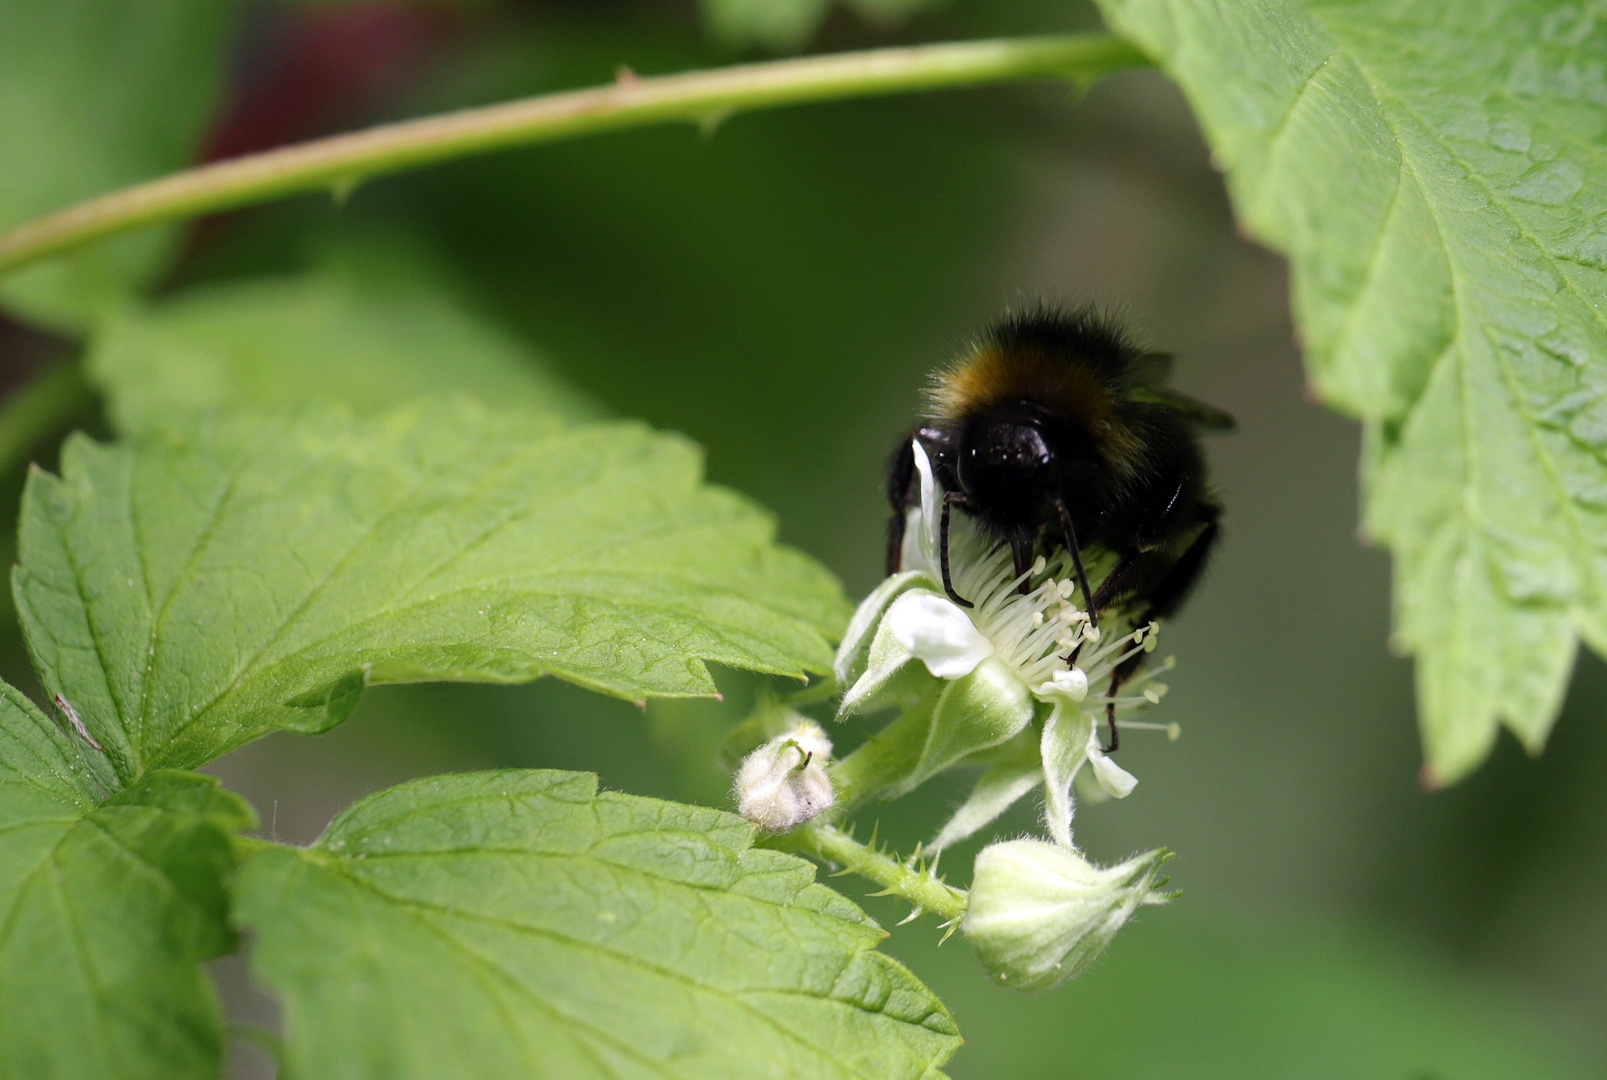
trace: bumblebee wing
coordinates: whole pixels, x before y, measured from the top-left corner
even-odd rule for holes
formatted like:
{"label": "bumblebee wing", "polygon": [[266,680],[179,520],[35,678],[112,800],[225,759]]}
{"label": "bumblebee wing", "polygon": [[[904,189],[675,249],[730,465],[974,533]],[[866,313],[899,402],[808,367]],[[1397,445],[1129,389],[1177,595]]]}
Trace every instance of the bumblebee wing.
{"label": "bumblebee wing", "polygon": [[1164,407],[1182,416],[1196,426],[1206,431],[1221,432],[1233,430],[1236,426],[1235,420],[1228,413],[1166,386],[1137,386],[1131,392],[1131,397],[1135,400]]}
{"label": "bumblebee wing", "polygon": [[1165,385],[1173,367],[1175,356],[1166,353],[1148,352],[1135,359],[1129,368],[1129,394],[1133,400],[1164,407],[1179,414],[1203,430],[1212,431],[1229,431],[1236,426],[1234,419],[1228,414]]}
{"label": "bumblebee wing", "polygon": [[1134,359],[1128,369],[1129,384],[1138,387],[1161,388],[1169,377],[1176,357],[1170,354],[1157,352],[1146,352]]}

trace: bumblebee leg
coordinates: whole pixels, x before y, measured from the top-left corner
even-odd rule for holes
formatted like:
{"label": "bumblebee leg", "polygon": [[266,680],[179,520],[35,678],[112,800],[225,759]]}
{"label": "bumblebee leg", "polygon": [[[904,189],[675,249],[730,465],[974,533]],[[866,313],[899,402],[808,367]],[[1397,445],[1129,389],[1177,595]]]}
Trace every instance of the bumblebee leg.
{"label": "bumblebee leg", "polygon": [[903,542],[906,529],[907,518],[905,513],[895,511],[889,520],[886,554],[885,558],[886,576],[891,576],[900,572],[901,568]]}
{"label": "bumblebee leg", "polygon": [[[1148,612],[1144,620],[1169,617],[1177,611],[1200,578],[1219,533],[1220,507],[1203,499],[1191,502],[1184,500],[1181,484],[1157,515],[1135,538],[1132,548],[1122,555],[1113,571],[1103,581],[1094,601],[1097,607],[1105,609],[1124,596],[1147,605]],[[1179,520],[1185,511],[1189,520]]]}
{"label": "bumblebee leg", "polygon": [[891,576],[901,569],[902,548],[907,519],[907,511],[912,501],[911,490],[916,473],[912,441],[912,437],[903,439],[890,457],[888,468],[887,492],[893,513],[889,521],[886,557],[886,575]]}
{"label": "bumblebee leg", "polygon": [[[1102,748],[1104,753],[1111,754],[1119,750],[1119,732],[1115,712],[1115,704],[1113,700],[1106,704],[1106,720],[1109,739],[1109,745]],[[1107,698],[1114,699],[1120,687],[1124,674],[1119,667],[1112,675],[1106,694]]]}
{"label": "bumblebee leg", "polygon": [[1078,586],[1082,593],[1091,626],[1097,629],[1098,625],[1095,597],[1090,588],[1080,555],[1080,550],[1070,514],[1063,501],[1057,499],[1056,504],[1067,549],[1071,557]]}
{"label": "bumblebee leg", "polygon": [[[1106,694],[1107,698],[1115,698],[1122,684],[1133,675],[1141,663],[1144,655],[1141,651],[1125,659],[1113,670]],[[1103,749],[1106,754],[1113,753],[1119,748],[1119,732],[1116,719],[1114,701],[1106,704],[1106,720],[1109,737],[1109,745]],[[1147,626],[1154,616],[1151,610],[1135,626]]]}
{"label": "bumblebee leg", "polygon": [[1200,579],[1213,548],[1220,535],[1220,526],[1217,520],[1217,512],[1213,507],[1204,527],[1151,591],[1149,597],[1149,618],[1165,618],[1175,613]]}
{"label": "bumblebee leg", "polygon": [[959,596],[953,588],[950,571],[950,528],[951,506],[956,503],[965,506],[964,496],[956,492],[945,492],[942,505],[940,521],[940,562],[942,581],[947,596],[960,607],[969,608],[973,606],[971,602]]}
{"label": "bumblebee leg", "polygon": [[1141,557],[1144,553],[1137,551],[1131,551],[1122,555],[1117,564],[1106,577],[1094,595],[1091,606],[1096,609],[1107,609],[1113,602],[1128,586]]}

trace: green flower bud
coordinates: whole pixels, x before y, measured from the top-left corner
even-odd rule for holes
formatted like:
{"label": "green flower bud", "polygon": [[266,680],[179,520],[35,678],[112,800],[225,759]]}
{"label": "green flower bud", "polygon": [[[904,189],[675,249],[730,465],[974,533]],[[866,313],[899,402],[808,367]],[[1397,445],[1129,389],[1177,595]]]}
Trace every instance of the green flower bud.
{"label": "green flower bud", "polygon": [[990,978],[1004,987],[1024,991],[1047,989],[1077,975],[1099,955],[1140,905],[1166,903],[1172,895],[1158,892],[1157,869],[1170,854],[1159,848],[1110,868],[1095,867],[1074,850],[1041,840],[1025,839],[993,844],[978,853],[963,930]]}
{"label": "green flower bud", "polygon": [[800,719],[790,731],[769,741],[749,754],[739,767],[734,783],[734,792],[740,814],[765,832],[783,832],[812,819],[831,807],[834,801],[833,787],[825,768],[830,759],[832,744],[820,727],[810,720]]}

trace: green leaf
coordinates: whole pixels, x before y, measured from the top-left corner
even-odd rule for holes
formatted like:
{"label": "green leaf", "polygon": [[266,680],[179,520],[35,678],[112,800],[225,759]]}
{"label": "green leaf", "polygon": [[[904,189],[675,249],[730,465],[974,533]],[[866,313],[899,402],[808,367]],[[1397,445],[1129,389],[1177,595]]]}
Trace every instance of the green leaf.
{"label": "green leaf", "polygon": [[550,673],[624,698],[709,695],[716,690],[703,661],[787,676],[830,671],[829,638],[846,622],[847,606],[832,576],[804,555],[773,543],[773,520],[739,495],[702,483],[700,455],[686,440],[625,423],[566,428],[555,421],[459,403],[455,408],[405,412],[363,423],[325,412],[294,421],[258,420],[214,427],[179,441],[102,446],[77,436],[64,447],[61,478],[35,471],[25,494],[14,593],[29,646],[46,687],[72,705],[105,751],[112,787],[157,767],[192,767],[271,730],[321,731],[345,719],[366,683],[436,680],[518,682]]}
{"label": "green leaf", "polygon": [[596,418],[601,411],[579,392],[566,386],[520,341],[470,312],[446,285],[420,264],[421,254],[407,245],[368,243],[343,247],[319,269],[302,275],[229,282],[189,290],[158,308],[123,310],[97,329],[87,360],[90,376],[107,394],[112,420],[124,432],[143,432],[181,422],[194,415],[224,409],[272,410],[319,400],[342,402],[361,414],[384,411],[414,399],[430,399],[463,390],[485,402],[556,412],[572,418]]}
{"label": "green leaf", "polygon": [[17,691],[0,683],[0,1077],[211,1078],[218,1072],[222,1037],[218,1006],[199,962],[233,948],[222,880],[233,865],[230,834],[255,824],[248,808],[208,776],[160,771],[99,805],[81,756],[95,751],[59,730]]}
{"label": "green leaf", "polygon": [[548,771],[509,771],[434,778],[402,785],[363,800],[344,812],[310,850],[264,849],[247,864],[237,886],[239,919],[254,932],[253,967],[284,998],[289,1066],[300,1077],[448,1078],[661,1076],[703,1080],[779,1076],[889,1080],[932,1077],[960,1042],[947,1010],[905,968],[873,948],[884,935],[853,903],[814,881],[813,866],[793,856],[752,847],[752,826],[728,813],[596,790],[594,775]]}
{"label": "green leaf", "polygon": [[1546,740],[1581,633],[1597,650],[1607,647],[1607,602],[1600,579],[1607,562],[1607,237],[1607,28],[1586,8],[1530,0],[1207,3],[1202,0],[1100,0],[1112,27],[1152,53],[1186,91],[1227,174],[1236,207],[1251,232],[1292,257],[1295,308],[1314,385],[1325,399],[1365,424],[1366,527],[1396,554],[1396,637],[1417,659],[1420,718],[1431,776],[1452,781],[1482,761],[1503,722],[1533,751]]}
{"label": "green leaf", "polygon": [[[193,159],[198,139],[217,99],[236,3],[219,0],[0,0],[0,145],[8,148],[0,178],[0,230],[95,194],[178,169]],[[158,274],[172,248],[174,231],[163,228],[116,239],[7,277],[0,287],[0,300],[33,318],[61,327],[78,328],[95,312]]]}

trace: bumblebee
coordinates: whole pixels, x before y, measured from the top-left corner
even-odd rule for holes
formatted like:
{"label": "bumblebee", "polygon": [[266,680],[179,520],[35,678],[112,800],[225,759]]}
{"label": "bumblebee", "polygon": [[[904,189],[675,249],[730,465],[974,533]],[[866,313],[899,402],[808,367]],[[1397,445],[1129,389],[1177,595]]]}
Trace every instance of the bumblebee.
{"label": "bumblebee", "polygon": [[[944,589],[953,601],[969,608],[950,580],[948,533],[951,507],[965,511],[985,533],[1010,546],[1018,575],[1028,572],[1040,546],[1065,544],[1086,608],[1096,627],[1101,613],[1131,617],[1135,626],[1176,613],[1198,581],[1220,533],[1221,507],[1210,487],[1198,434],[1233,428],[1231,416],[1164,386],[1172,358],[1137,348],[1118,324],[1089,308],[1066,310],[1045,307],[1004,317],[955,364],[937,375],[928,393],[927,423],[901,442],[890,463],[888,492],[892,508],[887,560],[889,574],[898,571],[907,509],[917,497],[912,439],[919,439],[945,492],[940,525],[940,563]],[[1090,592],[1083,559],[1098,551],[1114,560],[1097,591]],[[1107,711],[1111,751],[1119,745],[1112,705]],[[1113,677],[1111,697],[1128,670]]]}

